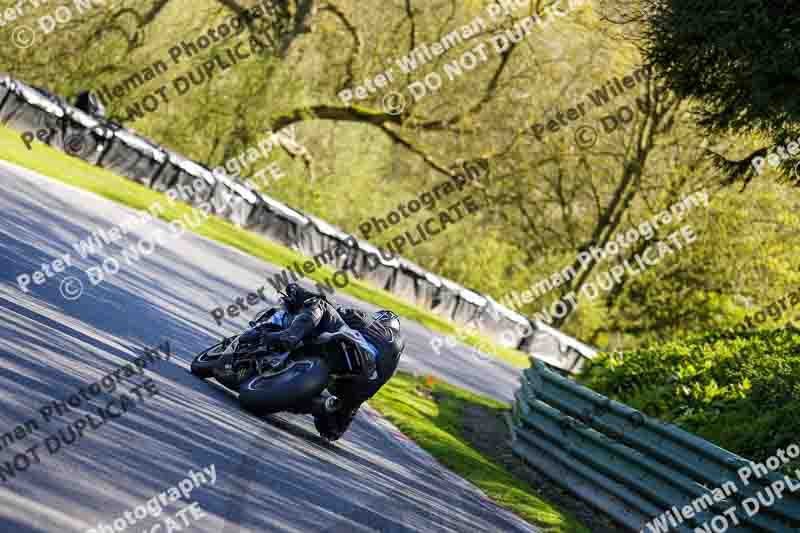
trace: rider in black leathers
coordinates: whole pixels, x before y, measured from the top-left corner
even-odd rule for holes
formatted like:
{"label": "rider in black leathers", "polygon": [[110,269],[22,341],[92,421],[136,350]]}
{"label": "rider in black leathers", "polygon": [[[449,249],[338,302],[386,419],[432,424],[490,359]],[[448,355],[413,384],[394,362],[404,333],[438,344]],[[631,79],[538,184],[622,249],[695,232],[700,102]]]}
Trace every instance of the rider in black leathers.
{"label": "rider in black leathers", "polygon": [[358,346],[345,352],[337,347],[328,345],[322,350],[331,368],[332,373],[350,376],[345,380],[340,380],[329,387],[329,392],[341,399],[342,407],[335,412],[315,415],[315,426],[322,436],[329,440],[335,440],[341,437],[349,426],[362,403],[374,395],[393,376],[406,343],[399,332],[399,318],[390,311],[380,311],[370,316],[360,310],[344,307],[334,308],[323,295],[312,293],[295,284],[288,284],[281,299],[284,309],[294,317],[289,327],[282,331],[263,333],[262,340],[266,343],[281,343],[286,350],[292,350],[302,341],[337,331],[344,327],[348,327],[360,333],[372,350]]}

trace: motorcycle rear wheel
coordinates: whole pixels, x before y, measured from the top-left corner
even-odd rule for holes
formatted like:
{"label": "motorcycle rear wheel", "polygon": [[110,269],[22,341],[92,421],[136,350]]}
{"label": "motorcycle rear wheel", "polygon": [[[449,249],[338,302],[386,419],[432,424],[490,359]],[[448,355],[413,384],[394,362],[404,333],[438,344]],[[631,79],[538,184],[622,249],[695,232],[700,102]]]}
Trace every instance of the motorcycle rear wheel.
{"label": "motorcycle rear wheel", "polygon": [[329,370],[328,365],[324,359],[317,357],[304,357],[295,361],[291,361],[287,367],[276,372],[268,372],[255,376],[243,383],[239,389],[239,401],[244,408],[256,414],[269,414],[285,411],[295,406],[304,404],[323,392],[329,382]]}

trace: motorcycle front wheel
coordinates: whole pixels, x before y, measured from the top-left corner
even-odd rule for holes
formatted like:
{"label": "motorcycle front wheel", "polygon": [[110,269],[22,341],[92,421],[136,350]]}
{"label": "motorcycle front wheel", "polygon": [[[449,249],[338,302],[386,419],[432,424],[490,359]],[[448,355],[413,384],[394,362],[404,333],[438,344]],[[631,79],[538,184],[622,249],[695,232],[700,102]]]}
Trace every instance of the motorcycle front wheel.
{"label": "motorcycle front wheel", "polygon": [[292,361],[284,368],[275,372],[266,372],[249,379],[239,387],[239,401],[244,408],[256,414],[270,414],[288,410],[293,407],[304,404],[320,394],[327,386],[329,379],[329,369],[327,363],[322,358],[314,357],[302,357],[304,358]]}
{"label": "motorcycle front wheel", "polygon": [[225,349],[225,342],[222,341],[199,353],[192,362],[190,368],[191,373],[201,378],[206,379],[213,376],[213,369],[222,355]]}

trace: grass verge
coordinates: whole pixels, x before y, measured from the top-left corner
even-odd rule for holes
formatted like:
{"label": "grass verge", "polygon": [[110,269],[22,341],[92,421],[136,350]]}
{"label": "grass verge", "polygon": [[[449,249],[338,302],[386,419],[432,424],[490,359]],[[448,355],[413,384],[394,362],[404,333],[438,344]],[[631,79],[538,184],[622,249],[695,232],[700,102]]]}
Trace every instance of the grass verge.
{"label": "grass verge", "polygon": [[[158,201],[164,208],[164,213],[158,217],[169,222],[191,214],[193,210],[190,206],[182,204],[171,205],[166,196],[125,178],[67,155],[35,140],[30,151],[20,138],[20,133],[5,126],[0,126],[0,156],[10,162],[48,176],[62,182],[94,193],[135,209],[145,210]],[[206,222],[194,229],[196,233],[238,249],[246,253],[280,266],[285,267],[296,261],[301,263],[309,259],[293,250],[216,217],[210,217]],[[349,284],[341,290],[355,297],[378,306],[392,310],[399,315],[419,323],[440,334],[457,336],[456,325],[426,310],[399,299],[392,294],[357,280],[350,280]],[[500,346],[487,339],[473,336],[467,337],[458,336],[462,342],[485,349],[491,346],[492,355],[518,368],[526,368],[530,366],[528,354]],[[329,269],[320,269],[308,276],[314,281],[323,281],[334,273]]]}
{"label": "grass verge", "polygon": [[546,533],[589,533],[588,529],[570,515],[560,511],[535,495],[533,488],[526,483],[514,477],[505,469],[472,447],[465,436],[464,427],[464,412],[468,407],[480,407],[490,411],[498,417],[510,409],[508,405],[476,395],[448,384],[428,378],[418,378],[406,373],[398,372],[369,403],[401,431],[438,460],[443,465],[480,488],[490,499]]}

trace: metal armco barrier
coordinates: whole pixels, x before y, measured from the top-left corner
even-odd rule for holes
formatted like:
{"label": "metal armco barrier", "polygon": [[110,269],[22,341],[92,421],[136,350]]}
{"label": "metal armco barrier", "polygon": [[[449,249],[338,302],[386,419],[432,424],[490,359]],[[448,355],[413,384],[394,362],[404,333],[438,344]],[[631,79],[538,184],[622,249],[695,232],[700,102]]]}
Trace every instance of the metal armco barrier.
{"label": "metal armco barrier", "polygon": [[[313,257],[349,237],[346,233],[323,221],[304,214],[258,192],[244,187],[228,176],[214,174],[207,168],[101,117],[91,116],[68,104],[65,99],[0,74],[0,122],[21,132],[47,128],[59,131],[47,142],[53,147],[157,191],[173,189],[188,190],[198,179],[207,186],[186,201],[194,206],[213,198],[221,207],[216,216]],[[498,343],[546,358],[547,363],[565,372],[576,373],[584,359],[593,357],[594,351],[573,348],[582,344],[538,323],[534,323],[491,299],[429,272],[402,258],[386,259],[369,243],[357,239],[359,252],[347,260],[356,276],[394,294],[400,298],[459,324],[479,323],[484,335]],[[240,197],[241,201],[223,202],[232,196]],[[345,265],[332,264],[334,269]]]}
{"label": "metal armco barrier", "polygon": [[[532,367],[524,372],[514,405],[513,450],[526,463],[584,501],[606,513],[627,530],[647,533],[686,532],[722,532],[720,518],[711,526],[712,520],[735,505],[738,525],[731,518],[725,532],[800,532],[800,491],[785,490],[782,497],[769,507],[762,504],[759,512],[750,517],[741,504],[745,499],[754,497],[772,483],[785,478],[773,472],[758,479],[753,475],[746,486],[736,471],[749,464],[747,460],[672,425],[651,418],[623,404],[613,401],[550,370],[540,361],[534,361]],[[708,502],[690,519],[680,517],[679,510],[697,501]],[[725,482],[732,482],[737,490],[729,489],[729,499],[720,502],[712,498],[714,489],[723,489]],[[674,508],[678,520],[670,521],[664,513]],[[663,520],[660,525],[652,521],[660,516]]]}
{"label": "metal armco barrier", "polygon": [[534,333],[526,339],[526,351],[536,354],[537,358],[549,365],[571,374],[578,374],[581,370],[585,361],[595,357],[597,350],[568,336],[538,320],[534,320]]}

